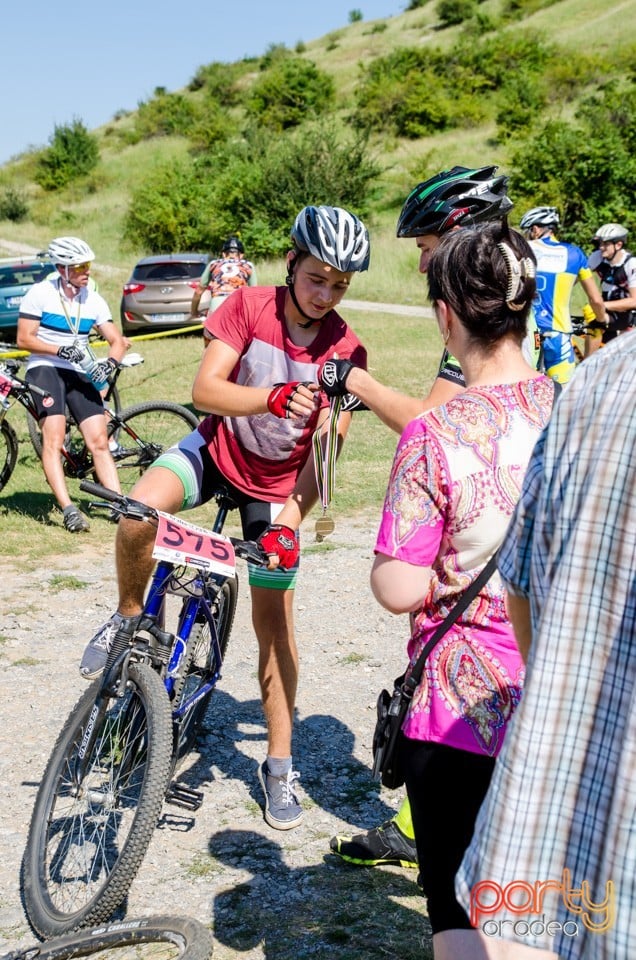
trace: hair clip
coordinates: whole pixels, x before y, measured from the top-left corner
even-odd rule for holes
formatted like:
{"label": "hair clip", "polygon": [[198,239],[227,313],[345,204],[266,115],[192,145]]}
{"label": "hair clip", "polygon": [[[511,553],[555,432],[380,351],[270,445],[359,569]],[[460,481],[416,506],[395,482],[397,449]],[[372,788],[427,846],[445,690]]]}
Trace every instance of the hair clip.
{"label": "hair clip", "polygon": [[519,311],[525,308],[526,300],[519,304],[513,302],[519,294],[523,279],[534,278],[536,274],[536,263],[530,258],[526,257],[518,259],[509,245],[501,241],[497,245],[506,263],[508,275],[508,284],[506,294],[506,306],[513,311]]}

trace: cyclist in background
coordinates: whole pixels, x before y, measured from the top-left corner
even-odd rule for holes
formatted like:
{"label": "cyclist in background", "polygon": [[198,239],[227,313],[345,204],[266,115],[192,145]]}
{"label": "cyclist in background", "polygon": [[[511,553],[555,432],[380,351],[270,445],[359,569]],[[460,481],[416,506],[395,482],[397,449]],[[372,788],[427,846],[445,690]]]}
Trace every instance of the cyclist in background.
{"label": "cyclist in background", "polygon": [[[291,745],[298,671],[298,655],[294,636],[293,605],[299,553],[298,527],[318,498],[311,444],[317,429],[328,440],[330,405],[318,384],[318,369],[335,354],[366,367],[366,350],[336,311],[355,273],[368,269],[370,254],[368,232],[358,217],[339,207],[309,206],[300,211],[292,228],[285,287],[240,287],[219,310],[207,316],[204,333],[208,341],[193,387],[194,406],[210,414],[193,433],[162,455],[140,479],[130,495],[150,506],[173,514],[208,501],[222,484],[239,506],[244,539],[257,540],[271,558],[270,569],[249,568],[253,624],[259,647],[259,677],[268,736],[268,756],[258,771],[265,798],[265,819],[273,828],[287,830],[302,822],[302,809],[295,789],[299,774],[292,769]],[[117,631],[134,629],[154,563],[152,556],[154,530],[147,525],[122,518],[117,531],[116,552],[119,593],[119,608],[86,647],[79,672],[89,680],[101,674]],[[337,421],[338,449],[347,434],[352,414],[344,411]]]}
{"label": "cyclist in background", "polygon": [[211,292],[211,298],[208,312],[212,313],[224,302],[225,298],[237,289],[245,285],[252,286],[256,285],[256,273],[253,263],[244,258],[244,248],[242,242],[235,236],[230,236],[223,244],[221,257],[210,261],[206,267],[195,289],[191,305],[191,316],[196,319],[198,314],[200,300],[205,290],[209,288]]}
{"label": "cyclist in background", "polygon": [[[407,197],[399,217],[397,227],[397,238],[414,238],[420,253],[419,272],[426,274],[431,256],[445,234],[461,227],[471,227],[504,218],[514,205],[507,195],[508,177],[496,176],[497,166],[474,169],[456,166],[416,186]],[[331,392],[349,392],[357,397],[387,425],[399,433],[419,414],[447,402],[463,391],[465,384],[460,364],[444,349],[437,377],[427,397],[423,399],[410,398],[379,383],[367,372],[344,360],[332,361],[327,365]],[[362,834],[334,836],[330,842],[330,849],[349,862],[364,866],[388,864],[417,868],[417,855],[409,802],[407,798],[393,818]],[[524,344],[524,357],[536,369],[539,348],[532,330]]]}
{"label": "cyclist in background", "polygon": [[603,343],[608,342],[636,325],[636,258],[625,248],[628,232],[624,226],[618,223],[608,223],[601,226],[595,235],[594,239],[598,246],[588,259],[588,267],[600,277],[602,297],[606,304],[609,322],[607,330],[603,333]]}
{"label": "cyclist in background", "polygon": [[571,338],[572,328],[570,312],[570,302],[573,288],[578,279],[581,284],[597,320],[603,324],[607,323],[606,309],[584,253],[578,246],[557,240],[555,233],[560,221],[556,207],[542,206],[531,209],[521,218],[520,229],[525,232],[537,261],[537,294],[533,306],[533,314],[542,339],[545,370],[549,377],[562,384],[568,383],[575,368],[575,356]]}
{"label": "cyclist in background", "polygon": [[42,437],[42,464],[46,478],[62,511],[64,528],[72,534],[90,529],[87,519],[71,501],[61,461],[61,453],[66,432],[66,407],[70,410],[78,425],[93,458],[98,478],[104,485],[119,490],[118,474],[109,449],[103,403],[97,388],[82,371],[82,364],[89,360],[88,336],[94,325],[109,345],[109,358],[96,366],[93,375],[97,382],[107,381],[126,352],[127,343],[113,322],[109,308],[104,299],[89,286],[91,265],[95,255],[87,243],[77,237],[60,237],[51,241],[47,254],[56,268],[54,273],[30,288],[21,303],[18,322],[17,345],[30,353],[27,363],[26,380],[48,393],[49,399],[34,393]]}

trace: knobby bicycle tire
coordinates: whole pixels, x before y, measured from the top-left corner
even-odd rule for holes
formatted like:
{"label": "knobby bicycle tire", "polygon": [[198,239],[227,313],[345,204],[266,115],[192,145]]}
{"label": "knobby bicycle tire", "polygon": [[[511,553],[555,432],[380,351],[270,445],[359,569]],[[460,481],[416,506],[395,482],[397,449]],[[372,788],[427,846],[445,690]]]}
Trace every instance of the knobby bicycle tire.
{"label": "knobby bicycle tire", "polygon": [[[170,771],[172,747],[172,724],[169,700],[162,679],[146,664],[130,664],[127,686],[122,697],[110,697],[96,720],[92,717],[101,681],[91,685],[72,710],[58,738],[40,784],[32,816],[23,862],[23,883],[25,911],[34,930],[43,937],[57,936],[107,919],[125,897],[144,856],[160,814]],[[84,775],[78,776],[79,752],[86,752],[91,725],[97,730],[88,756],[84,757]]]}
{"label": "knobby bicycle tire", "polygon": [[[210,931],[198,921],[189,917],[158,916],[118,921],[80,931],[22,948],[5,955],[0,960],[68,960],[82,956],[100,957],[104,960],[185,960],[207,960],[212,956],[213,940]],[[149,949],[141,949],[144,944]]]}
{"label": "knobby bicycle tire", "polygon": [[4,488],[8,482],[15,468],[17,460],[18,450],[19,444],[17,436],[13,428],[5,419],[0,424],[0,435],[1,439],[0,454],[0,491]]}
{"label": "knobby bicycle tire", "polygon": [[117,422],[113,421],[109,424],[108,433],[112,453],[119,475],[122,492],[128,493],[136,481],[157,458],[198,426],[199,420],[195,413],[179,404],[168,401],[149,401],[130,406],[120,413],[119,419],[139,438],[132,436]]}
{"label": "knobby bicycle tire", "polygon": [[[67,420],[67,426],[64,441],[65,448],[74,455],[85,449],[83,437],[78,426],[67,408],[66,414]],[[39,459],[42,457],[42,438],[39,423],[31,414],[27,412],[27,425],[31,443]],[[116,384],[109,389],[106,402],[117,414],[122,410],[118,389]]]}
{"label": "knobby bicycle tire", "polygon": [[[197,690],[207,677],[216,670],[220,670],[225,657],[236,610],[238,591],[238,577],[225,579],[213,603],[211,612],[216,625],[217,634],[221,656],[221,664],[212,663],[214,652],[209,624],[204,618],[197,620],[193,626],[182,665],[174,687],[173,708],[177,707]],[[175,740],[174,761],[175,765],[189,753],[195,745],[199,730],[208,707],[213,690],[204,695],[181,720],[175,724]]]}

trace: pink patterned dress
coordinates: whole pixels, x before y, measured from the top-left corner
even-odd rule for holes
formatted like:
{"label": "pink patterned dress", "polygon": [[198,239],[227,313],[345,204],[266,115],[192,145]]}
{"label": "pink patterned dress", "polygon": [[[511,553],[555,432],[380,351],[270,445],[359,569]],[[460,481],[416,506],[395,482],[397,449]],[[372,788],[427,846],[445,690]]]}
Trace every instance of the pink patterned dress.
{"label": "pink patterned dress", "polygon": [[[415,616],[408,651],[411,665],[416,661],[421,649],[502,541],[519,494],[532,449],[551,413],[554,387],[548,378],[540,376],[519,383],[472,388],[443,406],[424,413],[405,428],[396,451],[376,544],[376,552],[414,565],[432,568],[431,582],[421,610]],[[505,610],[502,582],[496,572],[474,601],[433,650],[405,721],[404,732],[410,738],[442,743],[463,750],[493,756],[499,752],[509,720],[520,698],[524,669]]]}

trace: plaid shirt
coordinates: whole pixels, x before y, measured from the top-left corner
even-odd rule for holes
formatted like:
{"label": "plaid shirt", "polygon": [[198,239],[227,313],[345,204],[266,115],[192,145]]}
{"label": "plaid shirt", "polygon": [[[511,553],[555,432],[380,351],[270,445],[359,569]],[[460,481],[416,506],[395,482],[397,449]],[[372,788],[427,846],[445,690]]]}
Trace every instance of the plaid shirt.
{"label": "plaid shirt", "polygon": [[[500,555],[500,572],[510,591],[530,599],[533,639],[525,688],[457,879],[458,895],[477,926],[490,936],[551,950],[566,960],[627,960],[636,954],[636,333],[622,335],[584,363],[558,401],[550,424],[535,447],[517,507]],[[474,913],[484,889],[474,885],[488,879],[504,889],[515,881],[516,897],[490,913]],[[553,880],[555,887],[538,898],[535,884]],[[523,900],[530,908],[515,912]]]}

